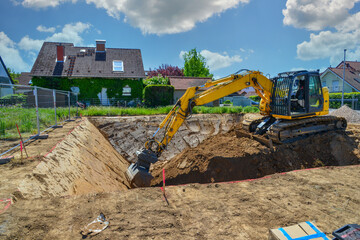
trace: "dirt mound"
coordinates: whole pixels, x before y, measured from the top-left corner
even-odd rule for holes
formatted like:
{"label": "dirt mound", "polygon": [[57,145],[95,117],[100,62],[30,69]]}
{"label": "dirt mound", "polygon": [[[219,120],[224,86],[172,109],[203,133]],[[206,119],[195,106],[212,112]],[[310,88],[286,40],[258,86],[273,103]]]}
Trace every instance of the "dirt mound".
{"label": "dirt mound", "polygon": [[353,123],[360,123],[360,113],[357,112],[353,110],[346,105],[345,105],[340,108],[330,113],[330,115],[336,116],[339,117],[343,117],[348,121],[346,122]]}
{"label": "dirt mound", "polygon": [[56,196],[73,195],[100,192],[108,192],[128,189],[128,184],[124,174],[129,165],[125,159],[120,156],[120,155],[103,136],[96,127],[92,125],[89,121],[85,120],[60,143],[56,147],[53,151],[43,159],[37,166],[19,185],[19,191],[14,193],[17,198],[35,198],[47,196]]}
{"label": "dirt mound", "polygon": [[360,154],[358,148],[358,143],[352,138],[341,132],[331,132],[324,134],[318,135],[290,144],[277,146],[273,151],[254,140],[242,137],[237,137],[236,130],[231,131],[231,132],[212,137],[206,140],[195,148],[185,150],[173,160],[167,163],[159,163],[154,166],[152,173],[154,177],[151,185],[159,185],[162,181],[162,168],[165,168],[166,174],[167,184],[173,185],[189,183],[200,183],[217,182],[258,178],[266,175],[298,169],[328,166],[359,164],[359,160]]}

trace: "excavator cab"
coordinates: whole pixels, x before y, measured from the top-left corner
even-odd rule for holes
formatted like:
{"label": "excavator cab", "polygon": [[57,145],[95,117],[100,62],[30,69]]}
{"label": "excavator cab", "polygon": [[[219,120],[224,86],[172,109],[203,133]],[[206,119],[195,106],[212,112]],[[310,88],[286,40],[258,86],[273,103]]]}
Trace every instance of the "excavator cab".
{"label": "excavator cab", "polygon": [[324,96],[322,90],[320,78],[318,72],[298,71],[294,72],[279,73],[278,77],[272,79],[273,83],[272,100],[271,105],[272,115],[287,119],[300,118],[307,116],[316,115],[317,112],[323,111],[324,103]]}

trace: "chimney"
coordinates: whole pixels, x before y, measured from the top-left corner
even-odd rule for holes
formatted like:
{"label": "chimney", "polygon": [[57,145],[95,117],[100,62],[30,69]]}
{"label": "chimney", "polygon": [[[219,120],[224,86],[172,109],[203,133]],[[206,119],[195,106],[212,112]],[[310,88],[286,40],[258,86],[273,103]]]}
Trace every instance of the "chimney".
{"label": "chimney", "polygon": [[106,40],[96,40],[96,52],[105,52],[105,46]]}
{"label": "chimney", "polygon": [[60,45],[57,45],[57,62],[64,62],[64,45],[63,47],[60,43]]}

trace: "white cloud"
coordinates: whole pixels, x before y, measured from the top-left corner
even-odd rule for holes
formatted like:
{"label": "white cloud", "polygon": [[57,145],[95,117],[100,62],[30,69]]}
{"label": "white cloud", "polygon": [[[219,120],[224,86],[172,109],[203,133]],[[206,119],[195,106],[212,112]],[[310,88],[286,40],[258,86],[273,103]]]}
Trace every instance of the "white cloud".
{"label": "white cloud", "polygon": [[69,2],[75,3],[78,0],[24,0],[21,3],[24,7],[37,8],[55,7],[62,3]]}
{"label": "white cloud", "polygon": [[[215,15],[220,14],[228,9],[237,7],[241,3],[246,4],[251,0],[181,0],[183,1],[175,0],[86,0],[86,3],[93,4],[98,8],[102,8],[106,10],[109,15],[120,20],[120,15],[124,15],[124,21],[141,30],[143,34],[171,34],[189,31],[195,27],[196,23],[205,21]],[[76,0],[21,0],[24,6],[36,8],[53,7],[65,2],[76,2]]]}
{"label": "white cloud", "polygon": [[314,30],[316,31],[324,29],[326,27],[332,27],[343,22],[350,16],[348,11],[354,7],[355,3],[360,1],[360,0],[318,0],[314,1],[308,0],[287,0],[286,5],[286,9],[283,10],[284,17],[283,22],[286,25],[291,25],[298,28],[305,28],[309,30]]}
{"label": "white cloud", "polygon": [[45,40],[36,40],[32,39],[27,35],[20,40],[20,41],[18,45],[20,48],[21,49],[27,51],[32,51],[32,50],[36,51],[40,50],[41,47],[44,41]]}
{"label": "white cloud", "polygon": [[297,57],[302,60],[324,59],[329,58],[330,64],[337,65],[343,58],[343,50],[348,48],[348,59],[356,60],[360,55],[356,55],[360,52],[360,13],[349,14],[349,12],[359,0],[319,0],[315,1],[305,0],[288,0],[286,4],[286,9],[283,10],[284,17],[283,21],[285,25],[292,25],[295,27],[303,28],[314,31],[321,31],[316,33],[311,33],[309,41],[305,41],[297,45]]}
{"label": "white cloud", "polygon": [[[83,39],[81,36],[82,33],[91,27],[91,25],[86,23],[79,22],[75,23],[67,24],[62,28],[61,32],[55,33],[48,37],[44,39],[32,39],[27,35],[22,38],[18,44],[12,41],[4,32],[0,32],[0,54],[4,60],[7,65],[12,68],[16,71],[30,71],[30,65],[25,62],[22,57],[19,50],[23,50],[23,52],[27,58],[34,61],[36,56],[42,45],[44,41],[57,42],[70,42],[79,45],[83,44]],[[42,29],[42,26],[38,26],[37,30]]]}
{"label": "white cloud", "polygon": [[32,39],[28,36],[23,37],[19,43],[19,47],[24,50],[29,51],[39,51],[43,43],[43,42],[47,41],[52,42],[70,42],[75,44],[73,45],[78,45],[83,44],[83,38],[79,35],[83,33],[83,32],[91,27],[91,25],[87,23],[78,22],[76,23],[70,24],[66,24],[63,28],[61,32],[55,33],[53,35],[42,40]]}
{"label": "white cloud", "polygon": [[360,35],[360,29],[355,31],[346,33],[342,32],[323,31],[318,34],[310,34],[310,41],[305,41],[297,45],[297,53],[298,57],[302,60],[308,60],[330,58],[330,63],[335,64],[342,59],[344,49],[349,49],[350,55],[348,56],[355,55],[351,52],[359,51]]}
{"label": "white cloud", "polygon": [[26,63],[20,55],[19,51],[16,47],[16,43],[11,40],[4,32],[0,32],[0,54],[6,66],[10,68],[20,72],[23,71],[28,71],[30,70],[30,66]]}
{"label": "white cloud", "polygon": [[[214,71],[219,69],[228,67],[235,63],[239,63],[243,61],[243,60],[240,55],[229,56],[225,51],[223,54],[215,52],[211,52],[211,51],[205,49],[200,52],[201,55],[205,58],[206,62],[206,63],[211,71]],[[184,59],[183,57],[186,52],[187,51],[181,51],[179,55],[180,59]]]}
{"label": "white cloud", "polygon": [[51,27],[47,28],[45,26],[39,25],[36,29],[40,32],[48,32],[52,33],[55,32],[56,28],[55,30],[55,27]]}
{"label": "white cloud", "polygon": [[218,70],[219,69],[228,67],[235,63],[239,63],[243,61],[243,59],[238,55],[230,56],[227,54],[223,55],[219,53],[208,51],[210,50],[203,50],[200,52],[202,56],[204,56],[209,67],[212,71]]}

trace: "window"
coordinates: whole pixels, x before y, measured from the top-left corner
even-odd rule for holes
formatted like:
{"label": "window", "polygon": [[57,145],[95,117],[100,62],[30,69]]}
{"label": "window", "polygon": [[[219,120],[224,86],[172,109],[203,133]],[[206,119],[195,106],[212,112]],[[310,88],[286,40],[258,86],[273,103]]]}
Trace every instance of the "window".
{"label": "window", "polygon": [[309,79],[309,100],[310,108],[319,108],[322,103],[322,95],[320,85],[320,80],[318,76],[310,76]]}
{"label": "window", "polygon": [[127,85],[123,88],[123,92],[122,96],[131,96],[131,88]]}
{"label": "window", "polygon": [[123,72],[123,61],[119,60],[114,60],[113,63],[113,71],[118,71]]}
{"label": "window", "polygon": [[340,91],[339,82],[339,80],[334,80],[332,83],[332,88],[333,92],[337,92]]}

